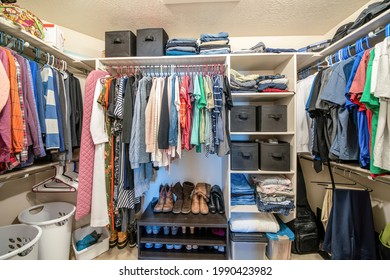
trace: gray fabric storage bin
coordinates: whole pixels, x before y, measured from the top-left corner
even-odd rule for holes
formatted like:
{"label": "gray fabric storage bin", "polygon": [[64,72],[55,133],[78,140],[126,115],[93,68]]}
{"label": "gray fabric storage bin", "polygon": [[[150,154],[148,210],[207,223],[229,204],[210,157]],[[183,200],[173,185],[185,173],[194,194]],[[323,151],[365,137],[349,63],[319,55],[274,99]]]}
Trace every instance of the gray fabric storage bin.
{"label": "gray fabric storage bin", "polygon": [[166,49],[166,45],[169,38],[166,32],[163,28],[148,28],[144,29],[137,29],[137,56],[164,56]]}
{"label": "gray fabric storage bin", "polygon": [[259,146],[257,142],[232,142],[231,151],[231,170],[258,170],[259,160],[258,155],[259,157]]}
{"label": "gray fabric storage bin", "polygon": [[263,106],[259,106],[256,108],[257,118],[257,131],[266,132],[287,132],[287,105],[265,105]]}
{"label": "gray fabric storage bin", "polygon": [[136,55],[136,37],[134,33],[130,31],[110,31],[105,33],[105,57],[127,57]]}
{"label": "gray fabric storage bin", "polygon": [[260,143],[260,164],[259,169],[266,171],[290,171],[290,143],[280,143],[276,144],[266,143]]}
{"label": "gray fabric storage bin", "polygon": [[231,108],[230,116],[231,124],[230,126],[231,132],[252,132],[256,131],[256,107],[254,106],[235,106]]}

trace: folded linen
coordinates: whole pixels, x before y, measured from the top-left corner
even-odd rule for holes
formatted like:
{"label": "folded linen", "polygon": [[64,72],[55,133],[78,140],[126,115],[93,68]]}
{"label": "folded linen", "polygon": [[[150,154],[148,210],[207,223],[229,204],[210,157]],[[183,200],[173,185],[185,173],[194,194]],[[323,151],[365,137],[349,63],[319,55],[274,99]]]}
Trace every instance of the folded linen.
{"label": "folded linen", "polygon": [[231,213],[230,226],[231,231],[236,232],[270,232],[274,233],[278,232],[280,228],[279,224],[274,215],[267,213]]}

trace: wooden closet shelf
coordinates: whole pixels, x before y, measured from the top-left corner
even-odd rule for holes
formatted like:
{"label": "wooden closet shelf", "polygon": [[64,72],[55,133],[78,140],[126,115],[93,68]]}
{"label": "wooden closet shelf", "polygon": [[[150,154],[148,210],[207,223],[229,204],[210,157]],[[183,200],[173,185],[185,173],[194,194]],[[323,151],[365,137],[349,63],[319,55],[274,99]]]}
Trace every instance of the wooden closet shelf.
{"label": "wooden closet shelf", "polygon": [[191,213],[187,214],[173,214],[172,212],[166,213],[154,213],[151,204],[149,205],[143,214],[140,220],[138,220],[138,225],[143,226],[149,225],[172,226],[184,226],[207,227],[212,227],[227,228],[227,220],[224,214],[212,214],[210,213],[206,215],[199,214],[197,215]]}

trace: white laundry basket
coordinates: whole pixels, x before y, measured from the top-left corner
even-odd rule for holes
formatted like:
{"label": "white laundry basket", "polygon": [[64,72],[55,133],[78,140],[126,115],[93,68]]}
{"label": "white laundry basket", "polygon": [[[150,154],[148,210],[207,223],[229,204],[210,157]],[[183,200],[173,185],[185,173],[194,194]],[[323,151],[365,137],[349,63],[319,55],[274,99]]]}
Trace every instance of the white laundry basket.
{"label": "white laundry basket", "polygon": [[39,249],[38,242],[40,240],[42,233],[42,229],[37,226],[20,224],[11,225],[5,226],[0,227],[0,260],[38,260],[38,253]]}
{"label": "white laundry basket", "polygon": [[39,226],[42,230],[42,236],[39,242],[39,260],[68,260],[70,248],[73,218],[76,208],[75,206],[69,203],[61,202],[52,202],[31,207],[21,212],[18,216],[19,221],[26,224],[35,225]]}

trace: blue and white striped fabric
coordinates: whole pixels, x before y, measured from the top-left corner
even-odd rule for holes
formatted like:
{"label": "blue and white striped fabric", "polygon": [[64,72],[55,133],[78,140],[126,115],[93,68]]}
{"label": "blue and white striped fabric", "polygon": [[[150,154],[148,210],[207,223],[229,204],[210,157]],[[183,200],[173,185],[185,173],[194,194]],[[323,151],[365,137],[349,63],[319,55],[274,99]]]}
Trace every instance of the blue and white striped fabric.
{"label": "blue and white striped fabric", "polygon": [[54,87],[54,75],[53,70],[49,65],[45,65],[41,71],[41,75],[43,83],[44,91],[44,95],[46,103],[45,110],[45,117],[46,133],[45,142],[47,150],[54,149],[60,149],[60,141],[58,121],[58,115],[56,105],[56,101]]}

